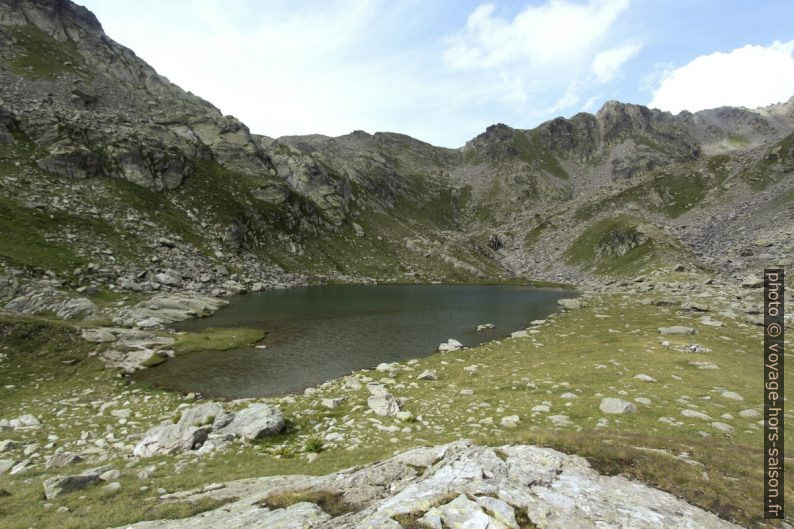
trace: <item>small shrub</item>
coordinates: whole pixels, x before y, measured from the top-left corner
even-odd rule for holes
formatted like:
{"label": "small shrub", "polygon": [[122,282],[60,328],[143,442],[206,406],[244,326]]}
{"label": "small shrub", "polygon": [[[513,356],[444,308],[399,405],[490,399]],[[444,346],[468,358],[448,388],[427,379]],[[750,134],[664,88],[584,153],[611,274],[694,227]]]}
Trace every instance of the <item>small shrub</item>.
{"label": "small shrub", "polygon": [[323,448],[324,442],[322,438],[318,437],[313,437],[308,439],[304,445],[304,447],[308,452],[319,453]]}

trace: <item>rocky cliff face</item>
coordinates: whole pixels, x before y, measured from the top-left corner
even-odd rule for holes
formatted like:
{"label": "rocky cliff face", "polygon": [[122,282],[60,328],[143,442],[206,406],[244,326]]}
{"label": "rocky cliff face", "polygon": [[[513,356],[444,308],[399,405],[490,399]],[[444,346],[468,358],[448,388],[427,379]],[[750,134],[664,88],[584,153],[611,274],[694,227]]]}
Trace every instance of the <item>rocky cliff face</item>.
{"label": "rocky cliff face", "polygon": [[[272,138],[252,134],[244,124],[170,82],[106,34],[92,13],[66,0],[0,0],[0,176],[4,190],[0,221],[11,237],[0,245],[0,260],[14,272],[34,276],[50,271],[69,288],[153,290],[184,288],[218,293],[324,277],[390,280],[439,280],[521,276],[576,282],[602,273],[633,274],[650,267],[679,261],[736,274],[755,264],[746,250],[757,238],[774,241],[762,254],[767,261],[790,257],[789,232],[764,219],[742,232],[732,227],[747,226],[749,211],[765,205],[791,220],[793,101],[757,110],[726,108],[674,115],[636,105],[608,102],[596,113],[554,119],[528,131],[495,124],[459,149],[438,148],[400,134],[355,132],[338,138],[319,136]],[[661,237],[648,237],[639,245],[642,260],[605,251],[584,256],[581,248],[605,246],[640,223]]]}

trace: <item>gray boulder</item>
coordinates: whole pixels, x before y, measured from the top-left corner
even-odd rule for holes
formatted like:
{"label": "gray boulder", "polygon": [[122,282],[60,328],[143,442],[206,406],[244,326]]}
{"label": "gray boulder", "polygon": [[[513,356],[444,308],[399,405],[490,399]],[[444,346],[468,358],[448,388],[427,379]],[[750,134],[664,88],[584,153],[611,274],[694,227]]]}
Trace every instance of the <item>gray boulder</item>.
{"label": "gray boulder", "polygon": [[239,437],[249,440],[258,439],[262,437],[278,434],[283,430],[285,424],[283,415],[279,409],[271,405],[262,403],[255,403],[236,413],[230,422],[222,428],[217,429],[218,433]]}
{"label": "gray boulder", "polygon": [[633,413],[637,411],[637,407],[633,403],[616,398],[603,398],[598,408],[604,413],[609,414],[622,414]]}
{"label": "gray boulder", "polygon": [[45,496],[49,501],[68,493],[83,489],[100,481],[99,477],[102,469],[93,469],[77,475],[65,476],[57,476],[47,479],[43,484]]}
{"label": "gray boulder", "polygon": [[59,452],[48,458],[46,463],[45,468],[58,468],[83,461],[83,459],[80,455],[70,452]]}
{"label": "gray boulder", "polygon": [[581,300],[573,298],[568,298],[564,299],[561,299],[557,302],[563,309],[568,310],[573,310],[581,308],[582,304]]}
{"label": "gray boulder", "polygon": [[214,402],[208,402],[192,407],[184,411],[177,424],[183,428],[194,426],[199,427],[213,425],[216,418],[221,417],[225,413],[222,407],[218,404]]}
{"label": "gray boulder", "polygon": [[658,332],[663,335],[693,335],[697,332],[694,328],[685,326],[671,326],[669,327],[662,327],[658,328]]}
{"label": "gray boulder", "polygon": [[400,411],[400,406],[394,396],[389,393],[386,393],[382,395],[370,396],[367,402],[368,407],[377,415],[387,417],[395,417]]}
{"label": "gray boulder", "polygon": [[9,421],[10,428],[15,429],[21,429],[36,428],[40,427],[40,423],[38,419],[34,416],[30,414],[25,414]]}
{"label": "gray boulder", "polygon": [[134,447],[133,454],[138,457],[150,457],[155,455],[172,454],[190,450],[197,448],[206,440],[211,429],[206,427],[184,426],[177,424],[167,424],[153,427],[145,434],[143,439]]}

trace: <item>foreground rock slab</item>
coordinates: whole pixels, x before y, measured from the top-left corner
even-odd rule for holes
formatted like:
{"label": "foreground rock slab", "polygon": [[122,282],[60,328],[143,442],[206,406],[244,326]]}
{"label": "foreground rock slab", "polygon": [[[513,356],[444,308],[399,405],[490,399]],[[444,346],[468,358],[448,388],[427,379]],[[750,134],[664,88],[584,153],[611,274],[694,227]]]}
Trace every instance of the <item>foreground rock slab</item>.
{"label": "foreground rock slab", "polygon": [[[674,529],[735,529],[739,527],[667,493],[620,476],[603,476],[590,467],[585,459],[546,448],[524,445],[494,448],[477,446],[465,440],[446,445],[413,449],[381,462],[320,477],[290,476],[240,480],[202,491],[177,493],[161,497],[161,501],[196,501],[203,498],[230,501],[222,507],[186,519],[148,521],[126,526],[137,529],[207,529],[215,527],[345,529],[423,527],[517,528],[522,519],[541,529],[557,529],[606,527],[644,529],[664,527]],[[346,507],[343,514],[324,513],[316,502],[323,497],[334,497]]]}

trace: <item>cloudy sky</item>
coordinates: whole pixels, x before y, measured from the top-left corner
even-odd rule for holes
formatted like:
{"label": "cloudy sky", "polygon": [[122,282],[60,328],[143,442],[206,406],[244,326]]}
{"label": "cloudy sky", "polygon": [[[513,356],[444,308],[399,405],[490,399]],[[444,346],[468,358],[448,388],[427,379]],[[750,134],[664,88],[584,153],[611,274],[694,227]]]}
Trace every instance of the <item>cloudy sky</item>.
{"label": "cloudy sky", "polygon": [[109,36],[134,51],[167,78],[244,121],[254,132],[271,136],[318,133],[336,136],[356,130],[401,132],[440,146],[457,147],[497,121],[519,128],[530,128],[550,118],[595,110],[611,98],[677,112],[725,105],[762,106],[794,97],[794,2],[787,0],[498,0],[490,2],[453,0],[78,0],[98,16]]}

